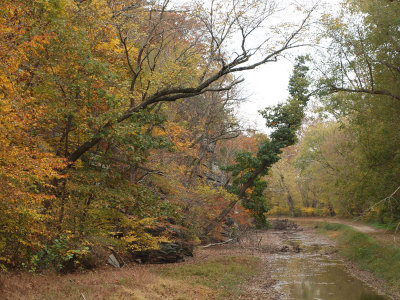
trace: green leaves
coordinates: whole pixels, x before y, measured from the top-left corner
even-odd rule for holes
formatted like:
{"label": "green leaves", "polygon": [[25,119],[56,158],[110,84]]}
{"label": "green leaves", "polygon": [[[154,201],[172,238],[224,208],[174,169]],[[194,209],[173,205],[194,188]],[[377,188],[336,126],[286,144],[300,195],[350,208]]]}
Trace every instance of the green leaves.
{"label": "green leaves", "polygon": [[[232,192],[240,193],[244,207],[251,210],[256,221],[260,224],[266,224],[266,220],[264,214],[267,210],[267,206],[263,194],[264,189],[267,187],[267,183],[260,178],[267,174],[272,165],[279,161],[282,150],[281,149],[294,144],[297,140],[296,133],[300,126],[304,117],[304,110],[307,104],[309,97],[308,92],[309,82],[306,76],[309,69],[306,65],[307,57],[301,56],[296,59],[296,63],[289,84],[290,97],[287,102],[272,107],[268,107],[260,112],[265,119],[267,127],[274,129],[269,138],[259,144],[257,153],[245,152],[236,153],[235,164],[226,168],[226,170],[231,171],[233,176],[233,184],[231,188]],[[249,193],[244,192],[242,187],[248,185]]]}

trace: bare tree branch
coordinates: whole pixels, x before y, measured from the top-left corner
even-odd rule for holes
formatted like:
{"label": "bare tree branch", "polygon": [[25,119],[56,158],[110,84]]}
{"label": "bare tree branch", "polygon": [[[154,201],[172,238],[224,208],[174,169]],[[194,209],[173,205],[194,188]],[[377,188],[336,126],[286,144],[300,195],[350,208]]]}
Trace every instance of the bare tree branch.
{"label": "bare tree branch", "polygon": [[[306,45],[299,42],[296,38],[307,28],[313,8],[307,14],[299,26],[286,38],[281,47],[266,55],[258,61],[246,65],[254,54],[260,50],[261,46],[254,48],[250,53],[246,46],[246,40],[256,29],[260,28],[263,22],[273,14],[272,6],[264,6],[258,11],[261,15],[246,25],[239,14],[233,16],[227,15],[222,27],[217,27],[213,7],[208,16],[202,15],[198,18],[204,23],[211,40],[211,56],[198,83],[190,87],[177,84],[166,84],[154,92],[150,92],[152,83],[150,79],[145,82],[141,96],[142,101],[136,104],[133,97],[139,75],[143,70],[145,61],[147,61],[149,72],[156,72],[157,65],[163,52],[172,45],[173,37],[184,34],[183,26],[167,16],[166,12],[169,1],[158,1],[148,10],[150,26],[144,41],[139,49],[135,65],[130,57],[127,35],[125,37],[120,29],[119,34],[123,47],[128,68],[132,74],[130,93],[130,105],[116,120],[110,120],[97,131],[91,139],[78,146],[76,150],[71,153],[68,159],[72,163],[110,134],[109,130],[117,124],[126,120],[136,113],[147,108],[152,105],[161,102],[169,102],[192,97],[205,93],[227,91],[243,81],[243,79],[230,79],[231,83],[224,86],[215,87],[215,83],[228,80],[227,75],[252,69],[269,62],[274,62],[285,51]],[[229,62],[223,56],[223,44],[238,27],[242,37],[241,48],[241,54]],[[127,20],[131,17],[130,10],[143,9],[136,6],[128,6],[113,14],[113,18],[117,20],[123,15]],[[218,67],[211,63],[217,59],[222,64]],[[187,38],[199,42],[195,34]],[[181,59],[191,53],[183,54],[186,48],[177,59]],[[150,59],[154,46],[157,50],[155,55]],[[241,0],[233,1],[234,5],[240,5]],[[188,47],[196,49],[192,43],[188,43]],[[154,44],[152,49],[149,44]],[[251,13],[251,9],[246,13]]]}

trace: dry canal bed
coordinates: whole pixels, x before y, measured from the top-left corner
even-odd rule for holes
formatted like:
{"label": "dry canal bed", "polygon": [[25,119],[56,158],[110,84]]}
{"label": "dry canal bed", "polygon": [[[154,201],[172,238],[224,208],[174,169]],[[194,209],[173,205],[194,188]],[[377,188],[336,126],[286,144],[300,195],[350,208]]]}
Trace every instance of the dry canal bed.
{"label": "dry canal bed", "polygon": [[380,293],[350,273],[345,263],[334,254],[335,250],[331,242],[317,235],[309,230],[283,234],[279,234],[281,242],[281,252],[272,254],[269,260],[271,270],[271,276],[277,283],[273,286],[280,294],[279,299],[286,300],[290,299],[299,300],[385,300],[390,298]]}

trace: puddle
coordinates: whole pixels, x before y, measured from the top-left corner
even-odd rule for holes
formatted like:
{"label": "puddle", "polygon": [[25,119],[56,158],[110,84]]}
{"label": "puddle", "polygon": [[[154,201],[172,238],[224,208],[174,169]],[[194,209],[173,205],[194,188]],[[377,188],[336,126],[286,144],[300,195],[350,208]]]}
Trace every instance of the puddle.
{"label": "puddle", "polygon": [[331,253],[333,249],[329,244],[317,243],[310,241],[308,236],[300,233],[287,235],[285,242],[291,250],[294,247],[301,247],[300,253],[289,252],[275,255],[272,262],[273,269],[276,270],[272,274],[273,279],[277,280],[276,289],[283,294],[281,299],[290,300],[385,300],[392,299],[379,294],[373,289],[358,279],[352,276],[347,271],[342,261],[333,259],[328,253]]}

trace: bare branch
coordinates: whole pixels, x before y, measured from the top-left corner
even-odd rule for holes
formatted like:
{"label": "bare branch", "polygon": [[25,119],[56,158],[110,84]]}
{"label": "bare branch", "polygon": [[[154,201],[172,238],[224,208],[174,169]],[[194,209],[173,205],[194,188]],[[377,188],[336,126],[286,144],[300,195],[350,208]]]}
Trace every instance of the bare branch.
{"label": "bare branch", "polygon": [[400,96],[398,95],[396,95],[388,91],[382,90],[377,90],[360,88],[360,89],[343,88],[334,86],[330,86],[331,92],[344,92],[357,93],[361,93],[375,95],[383,95],[388,96],[392,98],[400,101]]}
{"label": "bare branch", "polygon": [[[199,37],[199,29],[190,29],[194,20],[189,20],[186,29],[184,24],[178,24],[175,19],[169,18],[166,13],[169,0],[165,0],[149,8],[148,13],[148,29],[145,39],[140,45],[135,63],[131,60],[128,42],[129,35],[124,36],[121,27],[119,31],[120,39],[123,46],[128,68],[132,74],[130,93],[130,105],[116,120],[110,120],[95,133],[93,138],[80,145],[69,157],[70,162],[74,162],[90,149],[110,134],[110,129],[129,118],[136,113],[153,105],[160,102],[171,102],[207,93],[227,91],[243,81],[243,79],[229,79],[229,74],[253,69],[263,64],[276,61],[279,56],[285,51],[306,45],[299,42],[297,38],[307,27],[314,8],[309,11],[301,23],[284,41],[280,48],[273,51],[258,61],[249,63],[251,57],[260,50],[265,41],[255,48],[246,49],[246,40],[256,29],[261,27],[266,18],[272,15],[272,6],[265,5],[258,11],[260,15],[246,25],[244,17],[242,22],[240,14],[234,12],[235,7],[232,8],[233,15],[227,15],[225,20],[219,28],[217,24],[216,17],[213,7],[207,18],[203,15],[198,18],[204,25],[211,39],[210,53],[207,54],[204,45],[200,45],[199,49],[203,49],[201,54],[207,62],[198,82],[191,86],[185,83],[177,84],[166,83],[152,89],[153,83],[151,79],[147,79],[141,88],[140,93],[141,102],[135,104],[133,97],[139,75],[145,68],[144,63],[147,62],[146,70],[151,74],[164,66],[160,63],[171,58],[167,57],[174,49],[175,37],[183,42],[186,48],[177,57],[178,62],[182,59],[181,67],[187,67],[186,57],[190,57],[192,50],[198,50],[195,43],[201,43],[206,39]],[[241,53],[228,63],[223,55],[223,44],[230,36],[235,34],[235,30],[241,32],[242,40]],[[130,6],[113,13],[113,20],[135,18],[134,10],[146,11],[146,7]],[[215,82],[222,82],[230,80],[230,83],[216,88]],[[187,15],[182,15],[182,22],[188,19]],[[233,1],[233,5],[238,5],[239,1]],[[220,62],[220,66],[215,65],[215,61]],[[185,31],[189,30],[189,34]]]}

